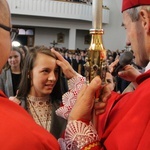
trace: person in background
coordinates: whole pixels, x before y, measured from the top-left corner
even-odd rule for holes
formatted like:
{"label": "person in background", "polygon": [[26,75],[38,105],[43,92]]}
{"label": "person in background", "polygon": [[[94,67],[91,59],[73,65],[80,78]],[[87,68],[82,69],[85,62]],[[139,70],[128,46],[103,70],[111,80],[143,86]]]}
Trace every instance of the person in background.
{"label": "person in background", "polygon": [[106,72],[106,82],[109,86],[110,90],[113,91],[114,90],[115,92],[116,83],[115,79],[110,72]]}
{"label": "person in background", "polygon": [[72,66],[75,71],[78,72],[79,72],[79,58],[78,54],[74,53],[76,54],[73,54],[72,62]]}
{"label": "person in background", "polygon": [[20,46],[19,47],[21,54],[22,52],[23,60],[27,54],[28,50],[27,46],[25,46],[22,45]]}
{"label": "person in background", "polygon": [[10,55],[4,69],[3,70],[0,76],[0,88],[8,97],[13,96],[15,96],[17,92],[18,88],[21,78],[21,73],[23,66],[24,61],[21,53],[18,47],[12,47],[12,49],[10,53]]}
{"label": "person in background", "polygon": [[71,59],[70,59],[68,51],[67,50],[64,54],[64,58],[71,64]]}
{"label": "person in background", "polygon": [[79,58],[79,73],[83,76],[85,76],[85,64],[86,62],[85,57],[80,55]]}

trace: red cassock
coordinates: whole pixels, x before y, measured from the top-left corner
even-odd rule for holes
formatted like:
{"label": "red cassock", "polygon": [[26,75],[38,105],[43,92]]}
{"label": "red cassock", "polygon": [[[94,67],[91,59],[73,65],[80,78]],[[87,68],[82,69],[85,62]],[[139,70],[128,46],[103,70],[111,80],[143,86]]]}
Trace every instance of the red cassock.
{"label": "red cassock", "polygon": [[99,128],[98,133],[101,138],[100,143],[101,141],[102,148],[100,149],[115,150],[150,150],[150,71],[149,71],[138,77],[137,82],[139,85],[135,91],[122,95],[112,92],[112,96],[109,100],[106,111],[104,114],[99,117]]}
{"label": "red cassock", "polygon": [[34,122],[34,121],[28,113],[22,108],[16,104],[8,100],[8,99],[1,91],[0,93],[0,149],[3,150],[58,150],[60,149],[57,141],[51,134],[41,127]]}

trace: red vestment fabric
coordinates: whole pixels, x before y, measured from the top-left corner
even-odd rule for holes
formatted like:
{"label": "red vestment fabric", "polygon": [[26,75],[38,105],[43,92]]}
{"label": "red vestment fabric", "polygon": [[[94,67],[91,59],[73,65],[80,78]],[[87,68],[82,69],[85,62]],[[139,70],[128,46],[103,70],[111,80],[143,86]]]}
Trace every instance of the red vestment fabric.
{"label": "red vestment fabric", "polygon": [[22,108],[13,102],[9,101],[7,97],[0,91],[0,149],[5,150],[58,150],[60,149],[57,141],[51,134],[41,127],[40,126],[36,124],[29,114]]}
{"label": "red vestment fabric", "polygon": [[150,78],[150,71],[148,71],[148,72],[140,76],[136,81],[140,84],[139,85],[135,91],[126,94],[120,95],[112,92],[112,96],[109,100],[105,113],[99,117],[99,128],[98,132],[101,139],[100,141],[102,145],[101,149],[114,150],[150,150],[150,137],[149,139],[150,131]]}
{"label": "red vestment fabric", "polygon": [[142,5],[149,5],[150,3],[150,1],[148,0],[123,0],[122,3],[122,12],[130,8],[136,7]]}

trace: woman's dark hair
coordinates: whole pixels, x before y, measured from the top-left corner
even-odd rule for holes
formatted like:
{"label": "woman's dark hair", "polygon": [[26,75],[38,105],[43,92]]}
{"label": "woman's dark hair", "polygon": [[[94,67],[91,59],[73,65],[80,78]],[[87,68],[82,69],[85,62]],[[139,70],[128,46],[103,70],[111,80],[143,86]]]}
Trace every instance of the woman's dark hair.
{"label": "woman's dark hair", "polygon": [[[10,51],[15,51],[19,53],[21,58],[20,61],[20,69],[21,71],[24,65],[24,60],[21,52],[19,48],[20,47],[12,47],[12,50]],[[6,70],[10,68],[11,67],[8,62],[7,60],[7,64],[6,62],[4,69],[6,69]]]}
{"label": "woman's dark hair", "polygon": [[[39,53],[47,55],[52,57],[56,59],[57,59],[55,55],[53,54],[49,48],[42,46],[36,46],[32,48],[31,48],[27,54],[25,58],[25,61],[24,66],[22,72],[22,76],[17,96],[20,99],[26,99],[26,98],[30,91],[31,87],[31,80],[30,75],[29,75],[34,66],[34,63],[37,57],[37,56]],[[62,97],[62,87],[60,72],[60,67],[59,70],[58,81],[57,81],[55,86],[51,94],[50,95],[52,98],[52,100],[60,100]]]}
{"label": "woman's dark hair", "polygon": [[28,51],[26,47],[22,45],[18,47],[23,50],[26,57]]}

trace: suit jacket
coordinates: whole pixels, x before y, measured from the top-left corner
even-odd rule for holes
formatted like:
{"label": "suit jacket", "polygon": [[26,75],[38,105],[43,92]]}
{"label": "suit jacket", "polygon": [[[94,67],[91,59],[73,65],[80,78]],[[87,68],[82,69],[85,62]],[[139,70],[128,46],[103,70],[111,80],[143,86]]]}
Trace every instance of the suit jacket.
{"label": "suit jacket", "polygon": [[[61,137],[66,127],[67,121],[64,119],[56,115],[55,111],[60,107],[60,104],[57,102],[53,102],[52,104],[52,108],[51,112],[52,110],[51,118],[52,116],[51,120],[51,124],[50,133],[57,138],[57,139]],[[25,100],[21,100],[21,106],[25,109],[27,110],[27,108]]]}
{"label": "suit jacket", "polygon": [[0,88],[8,97],[13,96],[15,96],[13,92],[13,86],[12,81],[11,70],[10,69],[4,70],[4,68],[0,76]]}

